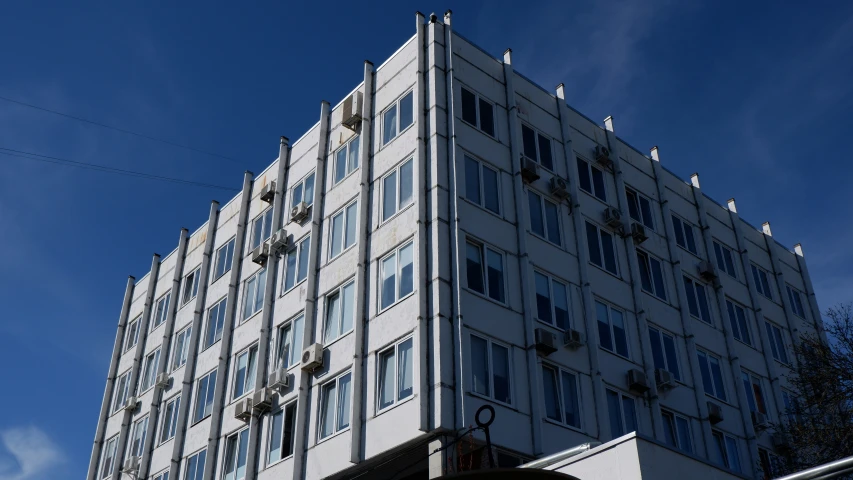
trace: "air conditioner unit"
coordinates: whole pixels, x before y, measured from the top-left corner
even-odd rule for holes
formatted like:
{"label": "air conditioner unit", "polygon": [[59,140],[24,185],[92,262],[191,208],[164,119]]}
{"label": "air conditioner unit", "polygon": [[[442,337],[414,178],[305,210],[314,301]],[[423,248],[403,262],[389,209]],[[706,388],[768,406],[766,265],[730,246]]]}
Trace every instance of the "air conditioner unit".
{"label": "air conditioner unit", "polygon": [[698,272],[701,277],[707,281],[713,281],[718,277],[715,265],[709,261],[703,261],[698,264]]}
{"label": "air conditioner unit", "polygon": [[170,380],[169,374],[165,372],[164,372],[157,375],[155,383],[155,386],[162,388],[166,388],[169,386]]}
{"label": "air conditioner unit", "polygon": [[263,187],[262,187],[260,195],[260,199],[265,202],[270,203],[273,201],[275,195],[276,181],[272,181]]}
{"label": "air conditioner unit", "polygon": [[277,252],[282,251],[288,248],[288,236],[286,230],[280,229],[279,231],[273,234],[269,241],[270,245],[270,251],[274,253]]}
{"label": "air conditioner unit", "polygon": [[722,407],[714,402],[707,401],[708,419],[711,424],[716,424],[720,422],[724,419]]}
{"label": "air conditioner unit", "polygon": [[308,215],[308,206],[306,202],[301,202],[294,206],[291,210],[291,221],[299,223],[306,219]]}
{"label": "air conditioner unit", "polygon": [[318,343],[314,343],[304,350],[301,359],[302,369],[308,371],[312,371],[323,366],[323,349],[322,345]]}
{"label": "air conditioner unit", "polygon": [[127,410],[132,411],[136,409],[139,403],[137,397],[133,396],[129,396],[125,401],[124,405],[124,409]]}
{"label": "air conditioner unit", "polygon": [[522,157],[521,162],[521,174],[524,181],[528,183],[534,182],[540,178],[539,169],[539,165],[534,161],[526,157]]}
{"label": "air conditioner unit", "polygon": [[655,369],[655,378],[658,389],[663,390],[668,390],[673,388],[677,385],[675,379],[673,375],[670,371],[663,369]]}
{"label": "air conditioner unit", "polygon": [[251,418],[252,412],[252,397],[250,396],[241,399],[236,403],[234,413],[234,418],[243,421],[247,421]]}
{"label": "air conditioner unit", "polygon": [[606,224],[610,227],[614,229],[618,229],[622,227],[622,219],[621,212],[617,209],[613,207],[607,207],[603,213],[603,219]]}
{"label": "air conditioner unit", "polygon": [[123,462],[122,472],[135,475],[138,471],[140,466],[140,457],[136,456],[130,456]]}
{"label": "air conditioner unit", "polygon": [[562,178],[554,176],[550,179],[549,183],[550,191],[551,195],[556,198],[562,200],[569,198],[568,186],[566,180]]}
{"label": "air conditioner unit", "polygon": [[269,388],[274,389],[280,389],[289,387],[289,376],[285,368],[278,368],[271,373],[268,378],[268,384]]}
{"label": "air conditioner unit", "polygon": [[266,388],[261,389],[256,391],[252,394],[252,409],[259,411],[265,411],[272,407],[272,396]]}
{"label": "air conditioner unit", "polygon": [[645,228],[644,226],[638,223],[632,223],[631,228],[631,235],[634,240],[635,244],[637,245],[641,244],[648,239]]}
{"label": "air conditioner unit", "polygon": [[767,414],[759,412],[752,412],[751,414],[754,427],[758,430],[763,430],[769,427],[769,419]]}
{"label": "air conditioner unit", "polygon": [[342,107],[342,120],[341,124],[345,127],[355,131],[358,127],[362,120],[362,113],[363,94],[360,92],[355,92],[344,100]]}
{"label": "air conditioner unit", "polygon": [[629,389],[638,393],[642,394],[650,389],[647,378],[645,374],[642,370],[636,369],[630,369],[627,375],[628,379],[628,383]]}
{"label": "air conditioner unit", "polygon": [[535,328],[535,347],[538,353],[546,356],[557,351],[557,344],[556,335],[550,331],[543,328]]}
{"label": "air conditioner unit", "polygon": [[781,432],[774,432],[771,437],[771,442],[776,450],[780,453],[788,452],[791,448],[791,444],[789,438],[785,433]]}
{"label": "air conditioner unit", "polygon": [[259,265],[265,265],[267,260],[269,256],[269,245],[265,242],[253,250],[252,257],[253,262]]}
{"label": "air conditioner unit", "polygon": [[613,162],[610,157],[610,152],[608,148],[604,146],[598,145],[595,149],[595,159],[598,164],[608,169],[612,168]]}
{"label": "air conditioner unit", "polygon": [[578,330],[570,329],[565,332],[564,341],[564,346],[574,351],[584,345],[582,335]]}

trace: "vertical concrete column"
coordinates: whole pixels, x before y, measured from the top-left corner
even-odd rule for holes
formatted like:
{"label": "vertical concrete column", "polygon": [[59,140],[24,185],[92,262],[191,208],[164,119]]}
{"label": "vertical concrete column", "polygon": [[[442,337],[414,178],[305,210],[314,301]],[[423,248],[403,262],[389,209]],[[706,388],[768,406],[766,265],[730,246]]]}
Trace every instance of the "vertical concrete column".
{"label": "vertical concrete column", "polygon": [[[731,318],[727,323],[727,312],[725,291],[721,283],[717,280],[712,285],[720,314],[720,326],[724,334],[725,342],[737,396],[739,409],[750,455],[751,473],[757,477],[761,477],[760,464],[755,430],[752,420],[751,413],[748,408],[747,394],[742,379],[742,368],[730,323]],[[707,212],[704,201],[704,196],[701,191],[698,173],[690,175],[694,200],[700,223],[700,230],[709,260],[713,251],[713,239],[711,235]]]}
{"label": "vertical concrete column", "polygon": [[428,458],[428,479],[442,477],[446,472],[448,463],[452,458],[451,448],[448,448],[453,441],[453,437],[445,436],[440,436],[427,443]]}
{"label": "vertical concrete column", "polygon": [[360,133],[359,154],[362,160],[361,164],[358,207],[359,214],[357,255],[355,307],[356,316],[353,327],[354,347],[352,374],[354,389],[352,400],[351,440],[350,461],[358,464],[361,460],[363,441],[363,428],[365,416],[363,401],[366,389],[364,374],[367,347],[364,343],[364,330],[369,318],[366,302],[367,290],[367,271],[370,263],[367,256],[370,230],[369,209],[372,162],[370,157],[373,135],[372,125],[374,96],[374,72],[372,62],[364,61],[364,90],[362,108],[362,120]]}
{"label": "vertical concrete column", "polygon": [[129,276],[127,281],[124,299],[122,304],[114,346],[108,371],[108,375],[97,427],[86,480],[95,480],[97,473],[111,402],[119,362],[122,351],[123,341],[135,284],[134,276]]}
{"label": "vertical concrete column", "polygon": [[[274,301],[277,297],[276,292],[276,283],[280,253],[275,253],[271,251],[265,266],[267,272],[260,326],[258,348],[258,356],[254,391],[260,391],[266,389],[268,367],[270,358],[270,340],[273,328]],[[284,205],[284,190],[287,183],[287,179],[289,152],[289,140],[283,135],[280,139],[280,147],[274,199],[272,207],[273,210],[271,232],[276,233],[281,229]],[[250,426],[249,442],[247,450],[247,458],[246,479],[254,479],[257,471],[262,416],[254,408],[249,422]]]}
{"label": "vertical concrete column", "polygon": [[754,279],[750,272],[750,261],[746,242],[742,232],[741,221],[738,215],[734,198],[728,200],[727,204],[735,235],[741,263],[744,270],[752,308],[755,315],[757,327],[757,335],[761,345],[767,371],[770,378],[772,393],[777,412],[784,412],[784,405],[780,383],[781,374],[779,368],[770,354],[771,350],[771,344],[763,324],[764,320],[760,299]]}
{"label": "vertical concrete column", "polygon": [[[320,247],[320,229],[324,213],[325,183],[325,170],[324,165],[327,154],[330,117],[330,104],[324,100],[321,104],[321,109],[319,125],[319,137],[317,149],[314,196],[311,217],[311,253],[309,260],[306,288],[303,339],[302,351],[315,341],[315,328],[317,309],[316,302],[317,298],[317,278],[318,264],[322,253]],[[305,456],[308,444],[308,429],[310,421],[308,401],[312,375],[304,371],[300,371],[297,398],[297,408],[292,476],[294,480],[304,478]],[[368,159],[363,159],[366,164]]]}
{"label": "vertical concrete column", "polygon": [[590,366],[590,373],[592,384],[597,432],[594,436],[602,440],[610,432],[605,390],[600,366],[599,353],[599,341],[596,314],[589,275],[588,258],[588,247],[585,241],[585,227],[583,217],[581,213],[580,195],[577,182],[570,179],[573,172],[577,172],[577,160],[573,150],[568,108],[565,99],[564,84],[559,84],[556,89],[556,94],[560,118],[561,134],[564,147],[564,157],[569,178],[568,182],[573,215],[572,222],[578,255],[578,268],[581,287],[584,327],[586,331],[586,345]]}
{"label": "vertical concrete column", "polygon": [[[648,329],[648,315],[645,309],[644,295],[641,289],[641,281],[634,239],[631,234],[631,220],[629,215],[624,215],[623,228],[625,233],[623,236],[629,267],[630,280],[641,349],[641,358],[643,369],[648,380],[649,387],[648,398],[650,406],[654,437],[660,441],[665,441],[661,412],[659,394],[655,378],[655,371]],[[618,207],[621,212],[628,212],[627,199],[624,178],[621,166],[620,152],[621,148],[620,143],[615,134],[613,119],[611,115],[604,120],[606,136],[613,163]]]}
{"label": "vertical concrete column", "polygon": [[777,250],[779,246],[773,238],[769,222],[764,222],[762,226],[767,250],[770,256],[773,272],[779,292],[780,298],[785,314],[785,321],[792,339],[794,346],[797,347],[801,344],[801,339],[799,326],[800,318],[794,315],[793,311],[787,291],[786,284],[781,267],[781,262]]}
{"label": "vertical concrete column", "polygon": [[813,317],[814,326],[819,336],[824,343],[827,343],[827,338],[820,311],[811,279],[804,256],[802,245],[798,243],[794,246],[794,250],[797,260],[804,286],[808,304]]}
{"label": "vertical concrete column", "polygon": [[[217,366],[217,375],[214,390],[214,403],[212,408],[207,448],[207,459],[203,476],[204,480],[213,478],[216,465],[216,454],[221,431],[225,400],[228,365],[231,353],[233,332],[235,325],[235,318],[237,310],[237,298],[240,279],[242,262],[245,256],[244,250],[253,184],[253,174],[247,170],[244,174],[234,251],[229,278],[228,289],[226,299],[226,308]],[[189,403],[189,398],[185,401]]]}
{"label": "vertical concrete column", "polygon": [[663,219],[670,262],[674,279],[683,333],[688,354],[688,361],[693,383],[693,389],[702,430],[702,435],[705,450],[704,454],[705,458],[711,459],[711,447],[713,441],[711,425],[708,419],[707,399],[704,391],[695,340],[692,325],[692,320],[687,309],[687,299],[683,279],[683,273],[681,263],[678,259],[678,248],[675,242],[674,228],[671,221],[671,209],[668,202],[668,195],[664,180],[664,172],[660,162],[658,148],[654,146],[651,150],[652,163],[663,215]]}
{"label": "vertical concrete column", "polygon": [[[160,263],[160,255],[155,253],[153,256],[151,269],[149,275],[143,312],[139,326],[139,336],[134,355],[134,360],[128,388],[129,392],[128,398],[136,396],[141,365],[145,350],[150,318]],[[122,413],[122,425],[117,446],[113,471],[113,478],[120,478],[121,470],[124,457],[129,429],[133,416],[133,412],[126,409]]]}
{"label": "vertical concrete column", "polygon": [[[219,205],[218,201],[212,201],[210,208],[201,266],[199,271],[200,281],[199,289],[194,304],[192,326],[187,362],[184,368],[184,376],[181,387],[181,398],[177,422],[178,428],[174,439],[170,470],[170,478],[179,478],[179,470],[181,455],[183,451],[187,427],[187,417],[189,413],[191,389],[195,373],[196,361],[207,292],[213,242],[219,210]],[[214,461],[209,456],[207,461]],[[217,377],[221,373],[217,371]],[[216,452],[208,452],[209,455]]]}
{"label": "vertical concrete column", "polygon": [[[163,332],[160,361],[158,367],[158,374],[167,372],[169,367],[169,352],[178,301],[188,240],[188,230],[184,227],[180,232],[178,249],[176,253],[175,265],[170,293],[170,300]],[[157,425],[159,418],[159,409],[163,393],[164,387],[155,384],[152,396],[146,433],[144,439],[144,448],[139,470],[137,477],[141,479],[147,478]]]}
{"label": "vertical concrete column", "polygon": [[514,86],[513,87],[514,72],[511,62],[511,49],[504,51],[504,60],[503,64],[510,137],[511,162],[513,178],[513,192],[516,214],[516,228],[518,248],[519,270],[525,337],[524,341],[528,375],[531,416],[531,431],[533,454],[537,456],[543,453],[542,442],[542,411],[543,405],[540,398],[542,376],[538,371],[539,361],[535,347],[535,341],[533,311],[535,303],[531,279],[531,267],[527,243],[527,232],[528,220],[523,181],[520,170],[521,151],[520,147],[522,143]]}

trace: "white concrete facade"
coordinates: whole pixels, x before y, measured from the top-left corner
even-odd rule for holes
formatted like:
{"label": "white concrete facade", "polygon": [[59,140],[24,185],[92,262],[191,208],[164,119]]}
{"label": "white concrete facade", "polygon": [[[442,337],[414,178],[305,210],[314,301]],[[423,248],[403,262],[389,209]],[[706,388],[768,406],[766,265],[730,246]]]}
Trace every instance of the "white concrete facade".
{"label": "white concrete facade", "polygon": [[[396,459],[411,458],[399,472],[436,476],[445,473],[451,448],[426,458],[456,432],[474,423],[474,412],[485,403],[497,410],[490,438],[503,451],[531,460],[591,440],[608,441],[633,425],[626,412],[633,406],[637,431],[666,443],[670,421],[689,426],[678,443],[688,440],[694,456],[716,461],[716,442],[722,438],[728,465],[748,477],[759,477],[759,449],[772,451],[771,430],[755,429],[750,411],[751,394],[742,380],[743,370],[755,378],[769,422],[776,422],[785,411],[785,373],[794,360],[790,342],[821,327],[819,311],[800,247],[791,252],[773,240],[768,224],[760,231],[740,219],[732,199],[725,208],[702,194],[697,175],[685,182],[663,168],[656,148],[647,157],[617,137],[610,117],[600,126],[566,105],[561,87],[550,93],[513,70],[510,51],[499,61],[450,30],[450,17],[429,20],[418,14],[415,35],[378,69],[365,63],[365,81],[353,90],[363,95],[363,119],[357,133],[341,125],[343,106],[322,102],[320,120],[295,143],[282,138],[279,157],[260,175],[245,174],[242,193],[224,205],[212,204],[208,221],[192,234],[182,230],[178,248],[164,258],[155,255],[150,274],[128,282],[87,479],[123,478],[123,461],[139,453],[139,478],[197,479],[346,477],[367,472],[374,479]],[[287,367],[290,385],[274,394],[271,408],[242,421],[233,415],[245,392],[261,391],[277,365],[286,325],[298,332],[296,361]],[[263,268],[252,261],[256,219],[269,222],[261,237],[285,229],[295,258],[291,275],[285,253],[271,255]],[[547,311],[557,317],[558,289],[565,287],[567,325],[538,319],[545,297],[535,294],[544,274],[550,279]],[[294,453],[270,460],[274,414],[282,410]],[[396,355],[392,405],[380,407],[380,361],[392,348]],[[520,169],[529,127],[535,129],[540,178],[527,183]],[[607,206],[621,210],[623,230],[645,222],[648,239],[639,244],[602,220]],[[579,176],[579,159],[595,167],[596,146],[609,147],[613,168],[592,171],[588,187]],[[315,184],[306,220],[291,221],[291,205],[310,177]],[[316,342],[322,344],[324,365],[311,373],[300,368],[298,353]],[[382,308],[382,266],[391,254],[396,260],[395,272],[392,303]],[[472,335],[490,346],[488,383],[472,371],[484,365],[472,356]],[[700,360],[709,354],[718,359],[720,379],[710,378],[714,393],[705,394]],[[674,389],[658,389],[654,380],[657,361],[680,373]],[[160,348],[156,371],[170,377],[169,384],[147,387],[146,359]],[[713,282],[698,273],[701,261],[716,262],[715,242],[728,249]],[[536,351],[536,330],[557,334],[557,352],[545,355]],[[334,425],[321,432],[321,410],[335,381]],[[478,247],[493,268],[484,270],[481,287],[467,256]],[[644,371],[651,389],[642,394],[628,388],[627,371]],[[127,371],[128,394],[140,400],[136,409],[114,409]],[[548,406],[548,372],[558,372],[558,417]],[[239,371],[244,353],[255,347],[254,385]],[[557,200],[548,186],[552,176],[567,180],[569,199]],[[657,357],[649,328],[666,335],[673,347]],[[580,332],[584,345],[574,349],[563,347],[564,326]],[[337,152],[350,146],[358,160],[337,171]],[[658,263],[648,283],[636,250]],[[134,442],[134,424],[148,415],[144,442]],[[249,460],[229,463],[228,444],[234,442]],[[385,215],[391,172],[395,172],[393,214]],[[723,420],[711,425],[707,401],[722,407]],[[477,95],[475,126],[462,118],[469,114],[469,92]],[[394,104],[398,131],[389,142],[384,139]],[[742,310],[744,319],[732,327],[727,300]],[[637,192],[641,212],[635,221],[627,189]],[[349,319],[333,314],[339,328],[329,334],[330,312],[351,312]],[[227,256],[219,267],[221,248],[234,240],[233,258]],[[275,182],[270,202],[260,199],[263,188]],[[602,330],[598,315],[608,311],[612,325]],[[610,428],[616,404],[623,426]],[[604,331],[613,338],[611,349],[600,347]],[[140,326],[136,343],[129,341],[135,320]],[[704,302],[684,280],[704,289]],[[473,161],[479,162],[479,180],[471,178]],[[495,182],[484,188],[484,167]],[[595,245],[591,245],[591,226],[599,227]],[[169,293],[171,301],[161,310],[159,300]],[[222,330],[209,327],[221,314]],[[205,380],[216,371],[209,394]],[[401,121],[411,107],[412,123]],[[164,435],[171,410],[176,417]],[[185,351],[185,365],[173,358]],[[400,189],[413,193],[408,204]],[[490,104],[494,128],[487,126]]]}

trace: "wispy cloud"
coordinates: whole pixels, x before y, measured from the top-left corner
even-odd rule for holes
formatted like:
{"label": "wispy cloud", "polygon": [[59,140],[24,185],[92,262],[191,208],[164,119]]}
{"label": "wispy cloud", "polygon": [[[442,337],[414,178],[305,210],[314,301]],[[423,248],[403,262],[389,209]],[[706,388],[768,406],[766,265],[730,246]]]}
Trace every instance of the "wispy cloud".
{"label": "wispy cloud", "polygon": [[66,460],[65,455],[48,434],[34,426],[10,428],[0,431],[0,480],[43,480],[61,478],[59,470]]}

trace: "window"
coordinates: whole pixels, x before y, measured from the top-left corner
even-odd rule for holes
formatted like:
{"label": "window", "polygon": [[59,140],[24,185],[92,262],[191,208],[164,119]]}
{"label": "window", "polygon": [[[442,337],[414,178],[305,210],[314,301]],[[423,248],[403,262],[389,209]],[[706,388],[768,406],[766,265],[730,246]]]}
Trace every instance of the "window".
{"label": "window", "polygon": [[321,387],[319,421],[319,438],[323,439],[350,426],[351,373],[348,372],[327,383]]}
{"label": "window", "polygon": [[[184,283],[182,301],[182,305],[186,304],[197,296],[200,278],[200,268],[197,268],[184,278]],[[158,301],[157,310],[158,315],[161,311],[161,303],[162,301],[162,311],[165,316],[169,301],[169,295],[166,295]]]}
{"label": "window", "polygon": [[155,480],[169,480],[169,469],[164,471],[157,474],[152,478]]}
{"label": "window", "polygon": [[693,280],[685,275],[683,279],[686,292],[689,314],[709,324],[713,324],[705,285]]}
{"label": "window", "polygon": [[683,451],[692,454],[693,452],[692,437],[690,429],[689,421],[686,417],[664,410],[661,412],[662,416],[664,433],[666,443]]}
{"label": "window", "polygon": [[665,288],[664,275],[661,261],[645,252],[638,249],[636,250],[642,289],[666,302],[667,298]]}
{"label": "window", "polygon": [[761,379],[756,375],[742,370],[742,379],[746,395],[749,408],[751,412],[758,412],[764,414],[768,413],[765,402],[764,397]]}
{"label": "window", "polygon": [[540,164],[545,168],[554,171],[551,139],[535,130],[527,125],[522,124],[521,128],[523,148],[523,155],[528,158]]}
{"label": "window", "polygon": [[413,242],[409,242],[381,260],[380,265],[381,290],[380,294],[381,298],[380,301],[382,311],[414,291],[413,264]]}
{"label": "window", "polygon": [[252,250],[258,247],[271,236],[272,230],[272,224],[273,208],[269,206],[266,210],[253,220],[252,225],[252,241],[250,245]]}
{"label": "window", "polygon": [[270,432],[268,456],[268,464],[271,464],[281,459],[286,458],[293,454],[294,450],[294,437],[296,417],[296,402],[291,402],[281,410],[271,415],[270,420]]}
{"label": "window", "polygon": [[783,402],[784,410],[783,414],[785,419],[789,421],[799,417],[799,407],[798,402],[796,396],[792,393],[786,390],[781,391]]}
{"label": "window", "polygon": [[751,339],[749,331],[748,324],[746,317],[745,309],[739,305],[727,299],[726,304],[731,327],[734,338],[746,344],[751,346]]}
{"label": "window", "polygon": [[160,356],[160,350],[159,348],[146,356],[143,366],[143,371],[141,379],[140,391],[144,391],[150,388],[154,385],[156,378]]}
{"label": "window", "polygon": [[633,398],[610,389],[606,389],[606,394],[610,423],[611,434],[612,438],[616,438],[631,432],[637,431],[637,423],[635,407],[635,402]]}
{"label": "window", "polygon": [[559,217],[559,210],[556,204],[544,198],[531,190],[528,190],[528,200],[530,213],[531,231],[535,234],[557,245],[561,245],[561,235]]}
{"label": "window", "polygon": [[655,368],[669,371],[677,380],[681,380],[678,358],[674,336],[660,330],[654,327],[648,327],[653,360]]}
{"label": "window", "polygon": [[604,230],[589,222],[586,222],[586,229],[589,252],[589,261],[595,265],[606,270],[614,275],[618,275],[615,245],[612,234]]}
{"label": "window", "polygon": [[717,463],[735,471],[741,471],[737,440],[733,437],[713,429],[712,434],[714,440],[713,449]]}
{"label": "window", "polygon": [[698,256],[698,252],[695,240],[693,226],[687,222],[674,215],[671,216],[677,245]]}
{"label": "window", "polygon": [[630,217],[636,221],[641,223],[647,228],[653,230],[655,225],[651,207],[651,200],[646,196],[630,188],[626,188],[627,203]]}
{"label": "window", "polygon": [[[157,299],[153,323],[151,331],[164,323],[168,315],[171,294],[170,292]],[[195,269],[185,280],[190,287],[189,293],[192,297],[185,297],[184,304],[196,296],[198,290],[199,274],[199,270]],[[189,294],[188,293],[187,285],[185,285],[185,295]]]}
{"label": "window", "polygon": [[244,429],[226,438],[223,480],[245,480],[248,450],[249,433],[249,428]]}
{"label": "window", "polygon": [[116,448],[118,441],[118,435],[117,435],[107,440],[101,454],[101,465],[99,479],[105,479],[111,477],[113,472],[115,458]]}
{"label": "window", "polygon": [[543,364],[542,370],[546,418],[580,429],[579,395],[578,383],[576,375],[561,369]]}
{"label": "window", "polygon": [[599,301],[595,301],[596,313],[598,324],[599,342],[601,347],[626,358],[630,357],[629,356],[627,337],[623,312],[609,305]]}
{"label": "window", "polygon": [[138,420],[133,424],[129,447],[128,456],[132,456],[141,457],[143,454],[145,437],[147,432],[148,422],[148,416],[147,416]]}
{"label": "window", "polygon": [[186,364],[188,356],[192,327],[190,326],[177,334],[175,338],[175,345],[172,364],[172,370],[179,368]]}
{"label": "window", "polygon": [[195,407],[193,419],[194,423],[199,421],[211,414],[213,403],[217,372],[215,370],[202,377],[197,382],[195,400]]}
{"label": "window", "polygon": [[266,283],[266,269],[264,268],[248,279],[245,286],[244,305],[244,312],[243,319],[246,320],[256,313],[262,310],[263,306]]}
{"label": "window", "polygon": [[777,326],[766,320],[765,321],[765,325],[771,348],[771,353],[776,360],[786,364],[790,364],[781,329]]}
{"label": "window", "polygon": [[577,158],[577,165],[579,185],[581,189],[605,202],[607,201],[603,171],[598,168],[591,165],[584,160]]}
{"label": "window", "polygon": [[221,340],[226,313],[227,297],[226,297],[210,308],[208,312],[207,327],[204,344],[205,349],[211,346]]}
{"label": "window", "polygon": [[124,350],[125,352],[137,344],[140,325],[141,315],[128,324],[126,331],[124,346]]}
{"label": "window", "polygon": [[767,480],[781,476],[783,463],[780,457],[764,449],[759,448],[759,458],[763,474],[762,479]]}
{"label": "window", "polygon": [[569,330],[569,311],[567,285],[551,277],[545,275],[539,272],[534,272],[534,277],[536,296],[536,318],[541,321],[564,330]]}
{"label": "window", "polygon": [[410,91],[392,104],[389,108],[384,111],[382,116],[383,122],[383,145],[388,143],[409,126],[413,124],[414,115],[413,114],[413,92]]}
{"label": "window", "polygon": [[286,369],[299,363],[301,354],[304,319],[304,315],[300,315],[288,323],[278,328],[278,337],[277,360],[276,367],[284,368]]}
{"label": "window", "polygon": [[410,337],[378,354],[378,391],[378,409],[382,410],[400,401],[413,395],[413,338]]}
{"label": "window", "polygon": [[734,253],[730,248],[714,240],[713,244],[715,253],[716,264],[719,270],[723,271],[733,278],[737,278],[737,275],[734,262]]}
{"label": "window", "polygon": [[327,294],[326,317],[324,333],[324,342],[328,343],[348,332],[352,329],[355,313],[355,289],[353,280],[332,292]]}
{"label": "window", "polygon": [[310,244],[310,235],[299,242],[297,246],[286,253],[284,262],[285,267],[283,292],[287,292],[295,286],[307,278],[309,264]]}
{"label": "window", "polygon": [[186,466],[186,473],[185,480],[202,480],[203,478],[204,467],[206,459],[206,449],[193,455],[187,459]]}
{"label": "window", "polygon": [[510,351],[509,347],[498,344],[492,341],[472,334],[470,338],[471,346],[471,360],[473,383],[473,392],[488,397],[505,404],[512,404],[511,385],[510,374],[511,376]]}
{"label": "window", "polygon": [[465,154],[465,197],[470,201],[500,216],[500,175],[498,171],[474,159]]}
{"label": "window", "polygon": [[177,430],[177,426],[180,403],[180,396],[177,396],[168,401],[164,410],[163,418],[159,442],[162,443],[174,438]]}
{"label": "window", "polygon": [[113,392],[113,412],[116,412],[122,408],[128,396],[130,373],[132,372],[128,371],[119,376],[115,382]]}
{"label": "window", "polygon": [[382,185],[382,220],[386,221],[413,201],[413,159],[409,159],[383,178]]}
{"label": "window", "polygon": [[759,293],[772,301],[773,297],[768,278],[769,274],[766,270],[753,264],[750,264],[756,289]]}
{"label": "window", "polygon": [[466,88],[461,87],[462,119],[467,123],[479,129],[485,133],[493,137],[495,136],[494,113],[494,105]]}
{"label": "window", "polygon": [[291,209],[295,208],[300,202],[305,202],[307,206],[311,206],[313,204],[314,190],[315,174],[312,172],[292,188]]}
{"label": "window", "polygon": [[356,170],[359,165],[359,156],[360,136],[356,136],[350,140],[335,153],[334,176],[334,183],[335,185],[345,178],[349,174]]}
{"label": "window", "polygon": [[235,363],[234,382],[232,398],[236,399],[254,390],[257,364],[257,359],[258,347],[255,345],[237,355]]}
{"label": "window", "polygon": [[231,238],[228,242],[219,248],[216,253],[216,257],[214,273],[214,281],[226,273],[231,270],[235,245],[235,238]]}
{"label": "window", "polygon": [[[353,202],[333,215],[331,219],[330,234],[330,259],[335,257],[356,243],[356,234],[358,205],[357,202]],[[307,262],[305,266],[307,276]]]}
{"label": "window", "polygon": [[466,242],[467,262],[467,282],[468,288],[502,303],[505,301],[505,288],[504,277],[503,254],[492,248],[470,240]]}
{"label": "window", "polygon": [[697,354],[705,393],[723,401],[727,401],[726,393],[724,387],[720,358],[701,350],[697,350]]}
{"label": "window", "polygon": [[802,301],[801,292],[797,290],[789,285],[786,285],[787,292],[790,300],[791,308],[794,314],[802,318],[805,318],[805,312]]}

